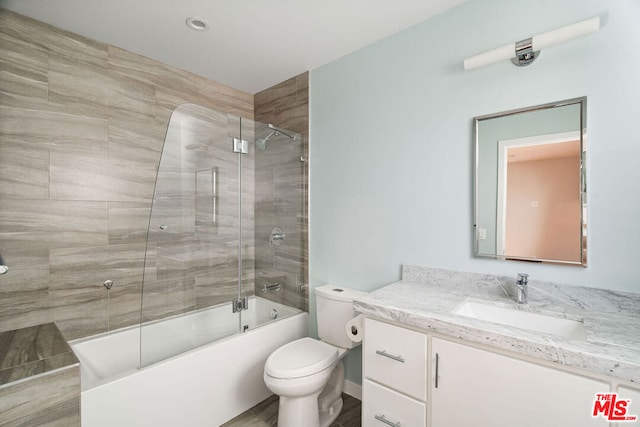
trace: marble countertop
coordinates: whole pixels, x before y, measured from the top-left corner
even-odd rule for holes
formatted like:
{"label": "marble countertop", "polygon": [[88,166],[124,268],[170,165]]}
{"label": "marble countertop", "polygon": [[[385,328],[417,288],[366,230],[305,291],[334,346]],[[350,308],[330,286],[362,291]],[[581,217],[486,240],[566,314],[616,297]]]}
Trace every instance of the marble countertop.
{"label": "marble countertop", "polygon": [[10,331],[0,332],[0,386],[41,374],[68,367],[78,366],[78,360],[54,322]]}
{"label": "marble countertop", "polygon": [[[363,314],[403,324],[429,332],[436,332],[469,341],[576,368],[630,382],[640,384],[640,294],[618,292],[602,289],[581,287],[529,280],[528,304],[520,305],[515,302],[515,278],[411,266],[404,266],[401,281],[383,287],[354,301],[354,308]],[[454,314],[457,308],[467,300],[503,307],[583,321],[587,341],[574,340]]]}

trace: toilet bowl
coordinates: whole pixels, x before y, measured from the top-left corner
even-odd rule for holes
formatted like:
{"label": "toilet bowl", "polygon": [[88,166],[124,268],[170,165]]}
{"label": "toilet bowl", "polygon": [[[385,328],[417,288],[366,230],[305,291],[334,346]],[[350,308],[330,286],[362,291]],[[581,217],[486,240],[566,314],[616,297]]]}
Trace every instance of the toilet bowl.
{"label": "toilet bowl", "polygon": [[315,339],[306,337],[292,342],[281,347],[271,354],[265,363],[264,378],[265,383],[270,390],[280,396],[278,427],[296,426],[328,427],[337,417],[342,407],[342,400],[341,396],[344,382],[344,370],[341,358],[347,351]]}
{"label": "toilet bowl", "polygon": [[328,427],[338,416],[343,406],[342,393],[344,386],[344,366],[342,359],[351,348],[359,344],[350,340],[346,331],[346,323],[355,316],[352,306],[353,299],[366,293],[334,286],[323,286],[315,289],[320,340],[307,337],[288,343],[274,351],[265,362],[264,381],[268,388],[280,397],[278,419],[278,427]]}

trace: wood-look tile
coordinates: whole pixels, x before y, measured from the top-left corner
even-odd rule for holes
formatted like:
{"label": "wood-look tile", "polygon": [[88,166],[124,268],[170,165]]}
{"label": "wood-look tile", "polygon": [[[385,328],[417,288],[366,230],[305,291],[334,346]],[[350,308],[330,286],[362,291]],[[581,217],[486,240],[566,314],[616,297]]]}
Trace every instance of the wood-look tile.
{"label": "wood-look tile", "polygon": [[[262,123],[267,123],[275,124],[275,114],[274,116],[275,109],[273,104],[268,103],[264,103],[260,104],[256,103],[254,107],[254,116],[256,121]],[[254,99],[259,99],[257,94]]]}
{"label": "wood-look tile", "polygon": [[239,116],[245,118],[254,119],[254,97],[253,95],[207,79],[194,75],[194,84],[197,89],[197,96],[194,101],[210,108]]}
{"label": "wood-look tile", "polygon": [[265,104],[272,105],[274,109],[279,110],[296,107],[300,105],[297,98],[298,84],[296,77],[292,77],[257,94],[254,99],[256,99],[258,105],[263,105]]}
{"label": "wood-look tile", "polygon": [[47,75],[48,70],[47,53],[43,50],[24,40],[19,39],[0,31],[0,104],[23,107],[35,101],[46,101],[48,96]]}
{"label": "wood-look tile", "polygon": [[49,323],[0,333],[0,385],[4,385],[40,374],[76,364],[78,361],[68,344],[54,323]]}
{"label": "wood-look tile", "polygon": [[[214,271],[195,277],[196,293],[196,308],[203,308],[217,305],[223,303],[228,302],[237,297],[238,293],[238,279],[237,268],[234,269],[220,268]],[[253,295],[253,280],[243,280],[242,293],[249,291]]]}
{"label": "wood-look tile", "polygon": [[3,257],[10,269],[10,274],[4,274],[0,280],[0,310],[4,307],[11,303],[28,303],[39,292],[44,292],[46,297],[49,285],[49,257],[48,250],[28,248],[24,249],[13,249],[7,252],[9,248],[3,247]]}
{"label": "wood-look tile", "polygon": [[295,77],[296,81],[296,97],[297,105],[309,105],[309,72],[307,71],[302,73]]}
{"label": "wood-look tile", "polygon": [[142,202],[151,200],[155,181],[156,169],[156,164],[133,161],[105,159],[101,156],[93,156],[89,153],[78,153],[72,156],[67,155],[68,150],[60,150],[54,149],[51,153],[50,178],[50,193],[52,199],[65,200]]}
{"label": "wood-look tile", "polygon": [[17,108],[0,105],[0,134],[12,136],[27,143],[41,143],[45,142],[52,147],[65,144],[74,144],[78,146],[89,146],[108,141],[108,120],[58,112]]}
{"label": "wood-look tile", "polygon": [[161,87],[156,87],[156,93],[155,97],[156,99],[155,120],[167,129],[174,112],[178,107],[184,104],[188,105],[190,101],[185,98],[184,93]]}
{"label": "wood-look tile", "polygon": [[67,340],[70,340],[106,332],[108,328],[108,306],[107,291],[101,284],[93,286],[60,286],[61,289],[52,289],[49,294],[50,298],[49,303],[57,325]]}
{"label": "wood-look tile", "polygon": [[142,282],[125,286],[114,286],[108,293],[108,330],[114,330],[128,326],[139,324],[141,319],[141,313],[142,293],[143,287]]}
{"label": "wood-look tile", "polygon": [[14,135],[6,135],[0,134],[0,199],[15,198],[49,199],[49,149],[43,144],[29,144]]}
{"label": "wood-look tile", "polygon": [[106,45],[73,33],[65,31],[44,23],[9,11],[5,9],[0,9],[0,32],[30,43],[46,52],[80,61],[88,64],[105,67],[107,63],[107,52]]}
{"label": "wood-look tile", "polygon": [[119,114],[154,118],[155,114],[155,88],[122,75],[116,75],[105,67],[94,66],[68,58],[49,55],[49,101],[59,105],[61,110],[72,113],[89,115],[104,118]]}
{"label": "wood-look tile", "polygon": [[69,349],[67,353],[51,356],[44,359],[40,359],[27,362],[23,362],[16,366],[0,370],[0,385],[4,385],[38,375],[79,363],[73,352]]}
{"label": "wood-look tile", "polygon": [[144,265],[145,243],[122,245],[108,245],[104,246],[52,249],[50,251],[50,272],[49,276],[50,286],[52,290],[87,288],[96,288],[107,291],[102,287],[104,280],[112,280],[115,287],[128,286],[142,283],[142,270]]}
{"label": "wood-look tile", "polygon": [[28,416],[24,423],[14,425],[17,427],[31,427],[36,425],[40,427],[81,427],[80,402],[80,397],[76,397],[62,402],[53,406],[49,407],[44,410],[33,413]]}
{"label": "wood-look tile", "polygon": [[50,305],[50,302],[48,290],[39,290],[35,291],[20,293],[19,298],[14,298],[10,295],[4,295],[0,294],[3,303],[0,309],[0,331],[5,331],[52,322],[56,320],[54,311]]}
{"label": "wood-look tile", "polygon": [[110,160],[121,161],[121,160],[132,161],[137,161],[159,165],[166,129],[166,124],[160,124],[154,118],[140,117],[125,117],[121,115],[109,116],[109,137],[108,152]]}
{"label": "wood-look tile", "polygon": [[[80,394],[80,379],[79,366],[64,369],[59,370],[24,381],[0,388],[0,418],[4,426],[29,426],[40,425],[33,420],[36,419],[46,420],[48,412],[50,417],[56,412],[58,413],[57,417],[69,417],[68,412],[78,409],[80,405],[66,405],[70,400],[79,402]],[[67,406],[66,411],[55,411],[54,407]]]}
{"label": "wood-look tile", "polygon": [[281,124],[281,126],[287,129],[290,129],[296,132],[304,132],[304,130],[308,129],[308,105],[305,104],[291,108],[275,108],[274,113],[274,121]]}
{"label": "wood-look tile", "polygon": [[16,367],[26,363],[44,359],[61,354],[72,352],[64,338],[53,322],[41,325],[23,328],[0,333],[0,370]]}
{"label": "wood-look tile", "polygon": [[246,427],[244,426],[267,427],[276,426],[277,424],[278,409],[279,399],[277,395],[273,395],[249,410],[227,422],[221,427]]}
{"label": "wood-look tile", "polygon": [[187,93],[187,98],[195,92],[193,84],[193,75],[189,72],[125,50],[111,45],[107,45],[109,66],[113,71],[139,81],[147,85],[168,89],[180,93]]}
{"label": "wood-look tile", "polygon": [[141,316],[143,322],[161,319],[170,316],[190,311],[195,309],[195,279],[192,277],[186,277],[166,280],[159,280],[151,282],[145,282],[143,291]]}
{"label": "wood-look tile", "polygon": [[147,239],[147,234],[149,222],[149,217],[151,213],[151,202],[135,203],[137,202],[109,202],[108,206],[109,224],[108,234],[109,238],[109,244],[122,244],[145,243]]}
{"label": "wood-look tile", "polygon": [[[222,425],[221,427],[242,427],[246,426],[267,427],[276,427],[278,414],[279,398],[277,395],[273,395],[236,417]],[[361,402],[357,399],[343,393],[343,409],[336,419],[329,427],[361,427]]]}
{"label": "wood-look tile", "polygon": [[361,401],[349,395],[343,394],[343,408],[337,419],[335,421],[336,427],[360,427],[361,425],[362,412],[361,405]]}
{"label": "wood-look tile", "polygon": [[108,206],[106,202],[92,202],[4,199],[0,205],[0,239],[3,243],[3,249],[8,255],[11,251],[4,248],[19,249],[29,249],[33,250],[91,245],[106,245],[108,241]]}

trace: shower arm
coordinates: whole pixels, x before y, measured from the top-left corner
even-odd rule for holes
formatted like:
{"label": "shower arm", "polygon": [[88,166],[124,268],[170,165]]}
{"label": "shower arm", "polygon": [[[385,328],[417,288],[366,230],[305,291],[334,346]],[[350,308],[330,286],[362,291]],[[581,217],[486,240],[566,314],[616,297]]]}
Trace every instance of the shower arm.
{"label": "shower arm", "polygon": [[269,123],[267,126],[271,129],[281,134],[285,135],[294,141],[297,140],[297,134],[293,134],[293,135],[288,131],[273,125],[274,124]]}

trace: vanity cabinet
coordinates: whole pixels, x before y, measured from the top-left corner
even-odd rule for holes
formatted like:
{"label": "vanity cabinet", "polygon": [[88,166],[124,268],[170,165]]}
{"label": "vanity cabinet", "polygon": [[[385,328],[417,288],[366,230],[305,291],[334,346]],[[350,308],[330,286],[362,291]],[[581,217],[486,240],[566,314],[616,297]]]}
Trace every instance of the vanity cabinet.
{"label": "vanity cabinet", "polygon": [[442,339],[432,337],[431,342],[433,377],[430,383],[431,391],[431,426],[437,427],[482,426],[503,427],[529,427],[549,426],[568,427],[609,426],[603,417],[592,418],[592,410],[596,393],[607,393],[610,389],[609,384],[566,372]]}
{"label": "vanity cabinet", "polygon": [[[634,416],[638,417],[636,422],[640,423],[640,389],[634,389],[627,387],[623,386],[619,386],[617,391],[619,399],[630,399],[631,401],[627,408],[627,415]],[[624,426],[626,424],[620,423],[620,427]],[[630,425],[634,425],[631,422]]]}
{"label": "vanity cabinet", "polygon": [[427,338],[426,334],[366,318],[364,328],[365,333],[363,349],[363,368],[364,372],[362,422],[362,426],[398,426],[409,427],[426,426],[427,370]]}
{"label": "vanity cabinet", "polygon": [[[566,371],[471,346],[429,333],[424,333],[366,317],[364,324],[362,425],[366,427],[403,426],[457,427],[466,426],[489,427],[591,427],[604,427],[610,424],[602,417],[592,418],[593,406],[596,394],[613,391],[609,382],[596,380]],[[640,403],[640,391],[619,387],[617,392],[623,397]]]}

